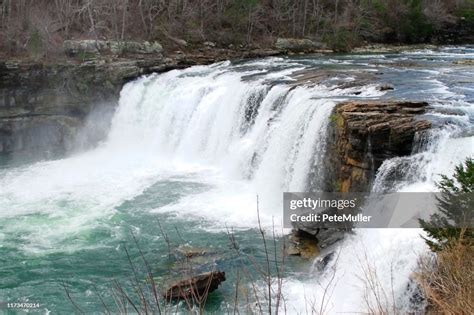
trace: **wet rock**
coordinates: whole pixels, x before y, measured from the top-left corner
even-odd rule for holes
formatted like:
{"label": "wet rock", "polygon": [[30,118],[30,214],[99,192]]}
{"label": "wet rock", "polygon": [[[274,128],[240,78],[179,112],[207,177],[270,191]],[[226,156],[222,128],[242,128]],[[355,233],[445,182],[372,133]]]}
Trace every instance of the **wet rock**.
{"label": "wet rock", "polygon": [[[350,230],[350,228],[344,229],[339,227],[329,228],[323,228],[319,225],[315,224],[312,222],[294,222],[293,226],[295,229],[294,234],[299,235],[303,234],[305,239],[310,240],[314,240],[315,244],[317,244],[317,252],[315,256],[319,253],[320,250],[328,248],[335,244],[344,238],[346,232]],[[300,248],[295,246],[294,245],[302,257]],[[294,255],[296,255],[294,249],[292,249]],[[328,211],[325,211],[326,214]]]}
{"label": "wet rock", "polygon": [[[431,121],[421,120],[417,116],[426,112],[428,106],[427,102],[393,101],[379,101],[349,101],[338,104],[330,118],[331,122],[328,132],[325,164],[322,166],[323,170],[321,177],[323,190],[330,192],[368,192],[372,181],[378,169],[385,160],[395,157],[401,157],[410,155],[415,145],[415,139],[431,127]],[[328,248],[343,238],[347,232],[351,230],[351,225],[343,228],[324,228],[311,222],[296,222],[293,227],[298,231],[308,233],[316,238],[320,249]],[[324,211],[331,214],[331,208]]]}
{"label": "wet rock", "polygon": [[392,85],[388,84],[384,84],[380,86],[379,85],[378,90],[382,91],[393,90],[394,90],[394,87]]}
{"label": "wet rock", "polygon": [[459,60],[454,62],[454,64],[461,65],[474,65],[474,59],[468,59],[466,60]]}
{"label": "wet rock", "polygon": [[401,45],[379,44],[371,44],[363,46],[353,48],[351,52],[355,53],[376,54],[381,53],[379,54],[386,53],[399,53],[403,51],[419,50],[424,49],[437,49],[437,46],[433,45],[426,44],[414,45]]}
{"label": "wet rock", "polygon": [[207,255],[209,252],[207,249],[190,247],[188,246],[182,246],[177,249],[177,252],[181,255],[186,258],[192,258],[194,257]]}
{"label": "wet rock", "polygon": [[317,259],[314,264],[315,269],[319,271],[323,271],[334,257],[335,253],[334,252],[330,252],[329,254],[324,255],[324,256]]}
{"label": "wet rock", "polygon": [[[376,77],[371,73],[367,71],[350,71],[311,69],[306,69],[293,73],[291,76],[295,81],[289,85],[294,87],[302,85],[308,86],[323,85],[330,87],[333,89],[346,89],[363,87],[376,81]],[[354,93],[360,93],[360,91],[356,91]]]}
{"label": "wet rock", "polygon": [[282,52],[309,52],[321,50],[326,48],[325,44],[307,39],[285,38],[278,38],[275,44],[276,49]]}
{"label": "wet rock", "polygon": [[316,238],[312,235],[304,232],[300,230],[301,231],[294,231],[289,237],[289,245],[287,251],[288,255],[296,256],[300,256],[304,258],[308,259],[316,257],[319,253],[318,242]]}
{"label": "wet rock", "polygon": [[192,300],[194,296],[203,296],[216,290],[221,283],[226,280],[225,276],[225,272],[219,271],[213,271],[196,275],[183,280],[178,281],[170,285],[166,290],[163,297],[167,300],[183,300],[187,299]]}
{"label": "wet rock", "polygon": [[328,191],[351,192],[361,192],[368,191],[370,182],[383,161],[390,158],[410,155],[414,144],[415,134],[431,128],[431,122],[424,120],[419,120],[416,116],[425,113],[428,105],[426,102],[394,101],[357,101],[338,104],[334,112],[330,135],[328,151],[328,158],[332,162],[327,171],[332,184],[326,182]]}

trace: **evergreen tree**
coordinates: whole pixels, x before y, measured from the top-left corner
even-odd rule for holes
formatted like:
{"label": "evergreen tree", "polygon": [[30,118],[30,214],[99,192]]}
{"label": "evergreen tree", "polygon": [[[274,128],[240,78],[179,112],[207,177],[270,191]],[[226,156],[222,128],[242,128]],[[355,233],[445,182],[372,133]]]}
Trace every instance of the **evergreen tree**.
{"label": "evergreen tree", "polygon": [[424,239],[433,251],[439,251],[449,245],[451,241],[463,240],[472,241],[474,235],[472,227],[474,223],[474,159],[468,158],[464,163],[457,166],[452,178],[442,175],[442,180],[437,185],[440,190],[440,195],[437,199],[439,212],[432,215],[429,221],[420,220],[420,225],[427,233],[429,237]]}

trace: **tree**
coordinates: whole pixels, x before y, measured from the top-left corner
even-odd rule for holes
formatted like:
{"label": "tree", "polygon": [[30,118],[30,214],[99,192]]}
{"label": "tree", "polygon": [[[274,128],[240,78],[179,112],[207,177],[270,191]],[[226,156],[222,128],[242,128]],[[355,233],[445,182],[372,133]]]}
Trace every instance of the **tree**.
{"label": "tree", "polygon": [[474,221],[474,159],[468,158],[464,163],[457,166],[452,179],[442,174],[442,179],[437,185],[441,193],[439,197],[437,197],[439,213],[436,213],[431,216],[429,221],[420,220],[420,225],[427,233],[429,237],[424,239],[433,251],[439,251],[450,246],[451,242],[462,240],[472,241],[474,236],[472,228]]}

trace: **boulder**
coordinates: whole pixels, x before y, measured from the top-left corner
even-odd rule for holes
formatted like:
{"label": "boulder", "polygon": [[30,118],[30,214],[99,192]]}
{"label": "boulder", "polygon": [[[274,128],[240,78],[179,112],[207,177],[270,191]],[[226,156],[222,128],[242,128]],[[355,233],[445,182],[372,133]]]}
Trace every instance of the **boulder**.
{"label": "boulder", "polygon": [[190,258],[207,255],[209,252],[209,250],[202,248],[197,248],[186,246],[180,246],[176,251],[177,251],[177,253],[186,258]]}
{"label": "boulder", "polygon": [[336,252],[331,252],[315,260],[313,264],[314,268],[314,270],[320,271],[320,272],[325,270],[329,263],[334,259],[335,253]]}
{"label": "boulder", "polygon": [[302,231],[294,231],[289,237],[289,242],[287,250],[287,254],[293,256],[300,256],[304,258],[309,259],[313,258],[319,254],[319,250],[317,240],[310,234],[306,233]]}
{"label": "boulder", "polygon": [[210,41],[207,41],[203,43],[204,46],[209,47],[216,47],[216,44],[215,43]]}
{"label": "boulder", "polygon": [[378,89],[378,90],[383,91],[394,90],[394,87],[392,85],[388,84],[383,84],[379,86]]}
{"label": "boulder", "polygon": [[309,52],[314,51],[321,50],[326,48],[324,44],[320,42],[313,41],[309,39],[284,38],[283,38],[278,38],[275,44],[276,49],[282,52]]}
{"label": "boulder", "polygon": [[164,294],[164,298],[169,301],[174,300],[192,300],[196,297],[202,297],[216,290],[221,283],[226,280],[225,276],[225,272],[219,271],[210,271],[212,272],[207,272],[196,275],[183,280],[178,281],[174,283],[168,287]]}

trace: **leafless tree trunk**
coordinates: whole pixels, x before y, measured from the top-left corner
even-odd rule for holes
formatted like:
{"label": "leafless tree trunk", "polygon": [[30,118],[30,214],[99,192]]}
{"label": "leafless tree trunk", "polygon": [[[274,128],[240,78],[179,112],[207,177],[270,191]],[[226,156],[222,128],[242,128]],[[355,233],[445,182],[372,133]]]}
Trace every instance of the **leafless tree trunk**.
{"label": "leafless tree trunk", "polygon": [[122,23],[121,38],[122,42],[124,39],[125,31],[126,27],[126,23],[128,7],[128,0],[123,0],[122,10]]}

